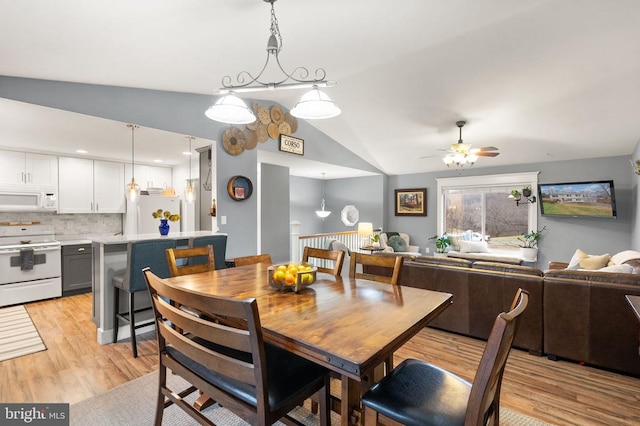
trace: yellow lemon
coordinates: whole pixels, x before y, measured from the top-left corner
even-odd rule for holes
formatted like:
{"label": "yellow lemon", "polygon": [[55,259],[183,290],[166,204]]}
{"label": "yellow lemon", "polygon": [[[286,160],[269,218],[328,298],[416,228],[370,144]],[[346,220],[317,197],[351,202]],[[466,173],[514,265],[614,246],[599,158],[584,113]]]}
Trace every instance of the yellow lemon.
{"label": "yellow lemon", "polygon": [[303,274],[301,278],[302,282],[302,284],[311,284],[312,280],[312,274]]}
{"label": "yellow lemon", "polygon": [[285,272],[287,270],[287,266],[285,265],[279,265],[277,268],[278,272],[279,271]]}
{"label": "yellow lemon", "polygon": [[276,270],[273,274],[273,278],[274,282],[279,283],[281,283],[285,278],[285,272],[280,270]]}

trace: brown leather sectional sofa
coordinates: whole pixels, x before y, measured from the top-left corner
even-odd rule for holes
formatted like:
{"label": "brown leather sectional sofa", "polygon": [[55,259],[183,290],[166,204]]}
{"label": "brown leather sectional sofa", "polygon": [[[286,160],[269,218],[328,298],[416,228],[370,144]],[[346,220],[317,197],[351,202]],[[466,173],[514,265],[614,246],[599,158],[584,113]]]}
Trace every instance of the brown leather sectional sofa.
{"label": "brown leather sectional sofa", "polygon": [[[630,374],[640,377],[640,323],[625,299],[625,295],[640,295],[640,274],[626,274],[592,271],[575,271],[562,269],[546,271],[544,281],[544,352],[552,359],[560,357]],[[633,260],[634,266],[636,272],[640,267],[640,260]]]}
{"label": "brown leather sectional sofa", "polygon": [[527,310],[522,316],[514,346],[538,354],[543,353],[543,272],[537,269],[523,266],[489,262],[472,262],[460,259],[429,257],[418,257],[411,260],[405,260],[399,283],[404,285],[446,292],[453,294],[453,304],[433,321],[429,326],[487,340],[494,321],[498,313],[508,311],[518,288],[523,288],[529,292],[529,304]]}
{"label": "brown leather sectional sofa", "polygon": [[[550,359],[563,358],[640,377],[640,323],[633,313],[624,296],[628,294],[640,295],[640,259],[627,262],[634,267],[634,274],[623,274],[607,272],[571,270],[549,270],[545,272],[530,267],[490,262],[475,262],[459,259],[424,256],[414,258],[406,256],[400,276],[400,284],[444,292],[453,293],[453,304],[433,321],[429,326],[486,340],[497,313],[508,310],[518,287],[530,292],[529,306],[522,318],[514,346],[538,354],[546,354]],[[566,267],[567,264],[556,263],[552,266]]]}

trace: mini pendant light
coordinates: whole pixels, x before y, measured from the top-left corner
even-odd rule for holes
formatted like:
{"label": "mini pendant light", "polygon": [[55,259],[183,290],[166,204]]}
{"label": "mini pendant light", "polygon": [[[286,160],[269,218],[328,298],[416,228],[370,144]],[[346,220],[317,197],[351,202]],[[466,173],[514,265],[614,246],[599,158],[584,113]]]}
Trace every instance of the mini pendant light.
{"label": "mini pendant light", "polygon": [[140,189],[139,185],[135,182],[134,173],[134,150],[135,152],[134,135],[135,129],[139,128],[139,126],[132,124],[127,124],[127,128],[131,128],[131,143],[132,147],[131,164],[131,182],[125,186],[125,193],[128,200],[133,203],[138,201],[140,196]]}
{"label": "mini pendant light", "polygon": [[186,203],[191,203],[195,202],[196,196],[195,187],[194,189],[191,171],[192,167],[191,168],[192,157],[191,159],[192,152],[192,148],[191,144],[195,137],[191,136],[185,136],[189,143],[189,151],[188,155],[189,157],[189,178],[187,181],[187,185],[185,189],[184,195]]}
{"label": "mini pendant light", "polygon": [[321,206],[321,210],[318,210],[315,212],[317,216],[323,219],[327,217],[331,214],[331,211],[329,211],[325,210],[324,188],[324,178],[325,172],[322,172],[323,181],[322,184],[322,193]]}

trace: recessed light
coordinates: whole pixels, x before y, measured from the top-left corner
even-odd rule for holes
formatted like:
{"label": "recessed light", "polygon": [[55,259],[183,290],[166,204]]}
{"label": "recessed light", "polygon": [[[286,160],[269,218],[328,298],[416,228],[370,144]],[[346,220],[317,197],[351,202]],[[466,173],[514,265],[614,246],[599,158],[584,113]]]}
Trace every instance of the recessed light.
{"label": "recessed light", "polygon": [[154,159],[153,162],[156,163],[161,163],[164,161],[160,159]]}
{"label": "recessed light", "polygon": [[191,152],[185,151],[181,153],[186,156],[191,156],[192,154]]}
{"label": "recessed light", "polygon": [[77,148],[76,153],[82,154],[86,154],[89,152],[86,150],[82,149],[78,149]]}

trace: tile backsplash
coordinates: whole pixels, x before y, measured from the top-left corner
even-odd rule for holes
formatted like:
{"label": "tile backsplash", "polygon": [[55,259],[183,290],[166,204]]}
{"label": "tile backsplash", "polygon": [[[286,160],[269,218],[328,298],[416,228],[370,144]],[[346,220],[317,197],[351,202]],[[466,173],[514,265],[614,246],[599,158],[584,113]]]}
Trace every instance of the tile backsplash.
{"label": "tile backsplash", "polygon": [[69,235],[79,236],[84,235],[109,234],[114,234],[121,233],[123,229],[123,214],[59,214],[48,212],[0,212],[0,222],[29,222],[38,221],[44,225],[53,225],[54,227],[56,236]]}

